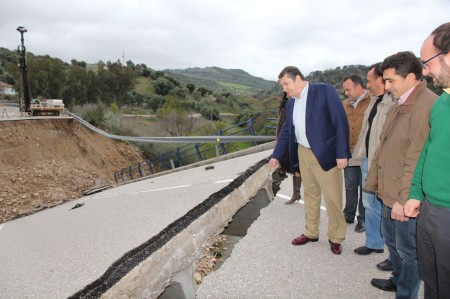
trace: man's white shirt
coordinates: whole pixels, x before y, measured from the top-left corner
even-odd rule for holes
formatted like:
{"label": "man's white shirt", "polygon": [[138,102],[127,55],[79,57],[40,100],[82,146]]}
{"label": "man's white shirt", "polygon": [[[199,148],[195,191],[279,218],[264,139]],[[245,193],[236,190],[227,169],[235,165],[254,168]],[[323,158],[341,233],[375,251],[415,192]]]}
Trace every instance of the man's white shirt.
{"label": "man's white shirt", "polygon": [[310,146],[306,134],[306,109],[307,99],[309,87],[309,82],[307,82],[305,86],[301,92],[299,98],[295,97],[294,105],[293,110],[293,123],[295,128],[295,132],[297,143],[305,147],[310,148]]}

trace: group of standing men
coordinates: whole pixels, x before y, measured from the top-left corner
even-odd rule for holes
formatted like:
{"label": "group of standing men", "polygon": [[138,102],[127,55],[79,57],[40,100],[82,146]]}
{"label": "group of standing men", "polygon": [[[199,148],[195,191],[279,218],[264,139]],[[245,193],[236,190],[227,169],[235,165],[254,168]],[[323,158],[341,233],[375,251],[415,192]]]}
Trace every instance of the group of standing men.
{"label": "group of standing men", "polygon": [[[361,78],[353,75],[345,78],[342,82],[347,99],[343,104],[333,86],[327,84],[307,82],[298,68],[289,66],[283,69],[279,76],[279,81],[289,99],[286,103],[286,113],[269,166],[275,169],[285,153],[289,153],[290,172],[299,166],[303,183],[306,220],[305,231],[291,242],[294,246],[318,241],[321,197],[324,196],[328,218],[328,238],[331,251],[335,254],[341,254],[347,223],[354,222],[358,200],[360,208],[355,231],[366,232],[366,244],[354,250],[359,255],[384,252],[384,244],[389,250],[389,261],[392,265],[392,277],[388,279],[372,279],[371,284],[379,289],[396,292],[396,298],[417,298],[421,277],[425,285],[425,298],[450,298],[450,198],[450,177],[446,173],[450,166],[450,53],[450,23],[445,23],[434,30],[422,45],[420,62],[412,52],[399,52],[370,67],[367,77],[367,92]],[[443,87],[444,91],[440,97],[427,88],[422,75],[432,77],[435,87]],[[346,207],[343,211],[343,179],[342,170],[344,170],[346,197]]]}

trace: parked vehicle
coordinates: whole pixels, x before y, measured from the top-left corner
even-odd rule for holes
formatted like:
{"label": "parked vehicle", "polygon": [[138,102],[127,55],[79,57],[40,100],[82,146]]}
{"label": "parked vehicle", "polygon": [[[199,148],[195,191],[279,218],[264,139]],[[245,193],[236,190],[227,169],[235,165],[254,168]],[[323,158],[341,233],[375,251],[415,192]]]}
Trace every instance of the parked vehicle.
{"label": "parked vehicle", "polygon": [[64,107],[63,100],[59,99],[45,99],[41,100],[37,99],[33,99],[30,107],[30,111],[32,116],[59,116],[64,111]]}

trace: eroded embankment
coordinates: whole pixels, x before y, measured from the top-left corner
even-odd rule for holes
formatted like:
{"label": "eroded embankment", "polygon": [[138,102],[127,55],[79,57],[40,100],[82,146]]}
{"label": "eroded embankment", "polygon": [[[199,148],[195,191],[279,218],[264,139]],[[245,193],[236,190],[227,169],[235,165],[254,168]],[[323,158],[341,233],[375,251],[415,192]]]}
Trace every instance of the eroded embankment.
{"label": "eroded embankment", "polygon": [[83,191],[93,187],[96,179],[106,182],[113,181],[113,173],[126,166],[136,164],[144,159],[137,148],[127,143],[114,141],[89,130],[71,118],[59,117],[50,119],[38,119],[0,121],[0,174],[2,178],[0,182],[0,223],[14,219],[80,197]]}

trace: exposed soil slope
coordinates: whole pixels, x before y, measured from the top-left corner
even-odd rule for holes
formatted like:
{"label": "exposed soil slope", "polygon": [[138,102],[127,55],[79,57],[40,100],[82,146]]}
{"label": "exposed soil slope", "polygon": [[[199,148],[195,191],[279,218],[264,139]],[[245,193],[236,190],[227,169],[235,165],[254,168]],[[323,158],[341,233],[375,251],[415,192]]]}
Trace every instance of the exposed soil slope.
{"label": "exposed soil slope", "polygon": [[114,184],[114,172],[129,165],[134,165],[144,159],[137,148],[127,143],[112,140],[93,132],[81,125],[75,120],[66,118],[5,121],[0,121],[0,223],[10,220],[81,197],[85,190],[93,188],[96,180],[106,184]]}

